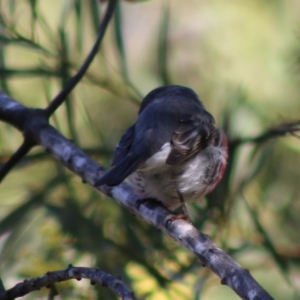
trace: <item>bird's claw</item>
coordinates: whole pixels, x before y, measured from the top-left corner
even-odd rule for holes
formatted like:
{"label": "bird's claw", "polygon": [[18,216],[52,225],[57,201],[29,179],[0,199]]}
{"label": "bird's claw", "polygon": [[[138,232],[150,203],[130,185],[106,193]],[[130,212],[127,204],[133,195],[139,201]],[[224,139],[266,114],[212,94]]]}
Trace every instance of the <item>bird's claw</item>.
{"label": "bird's claw", "polygon": [[176,214],[169,215],[165,223],[166,228],[167,228],[171,225],[173,221],[178,220],[183,220],[191,224],[192,223],[191,220],[187,214],[181,213],[182,214],[178,214],[174,215]]}

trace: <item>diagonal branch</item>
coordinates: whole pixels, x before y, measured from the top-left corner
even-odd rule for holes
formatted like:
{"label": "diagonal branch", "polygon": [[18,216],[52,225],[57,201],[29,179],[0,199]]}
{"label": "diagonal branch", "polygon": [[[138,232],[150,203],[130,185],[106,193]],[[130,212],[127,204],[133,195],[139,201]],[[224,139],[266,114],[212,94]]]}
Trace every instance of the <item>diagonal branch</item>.
{"label": "diagonal branch", "polygon": [[57,271],[47,272],[45,275],[29,280],[19,283],[12,288],[8,290],[0,290],[0,300],[11,300],[28,294],[33,291],[39,290],[43,287],[47,287],[50,288],[50,294],[57,294],[54,284],[58,282],[64,281],[72,279],[80,280],[83,278],[90,279],[92,285],[99,283],[104,287],[108,287],[114,291],[117,295],[121,297],[125,300],[134,300],[135,298],[133,293],[120,279],[116,278],[105,272],[94,268],[76,267],[69,265],[68,269]]}
{"label": "diagonal branch", "polygon": [[19,148],[0,169],[0,184],[2,181],[12,168],[28,153],[35,144],[30,142],[30,141],[25,139],[21,146]]}
{"label": "diagonal branch", "polygon": [[[110,0],[104,17],[100,25],[95,43],[87,57],[82,65],[78,71],[74,76],[69,79],[66,85],[62,91],[52,100],[48,107],[44,110],[40,110],[38,114],[42,113],[49,118],[58,107],[64,102],[66,98],[79,82],[82,78],[86,72],[93,60],[98,51],[102,40],[106,31],[107,27],[115,9],[116,4],[117,0]],[[1,168],[0,171],[0,183],[13,167],[28,153],[35,144],[31,140],[31,139],[25,136],[23,144],[19,148]],[[23,127],[22,123],[26,117],[22,112],[22,108],[19,113],[14,112],[12,116],[11,115],[12,120],[8,119],[11,117],[7,113],[1,116],[1,111],[0,114],[0,119],[6,121],[19,129]],[[33,114],[38,111],[33,109],[31,112]]]}
{"label": "diagonal branch", "polygon": [[[192,252],[201,262],[205,266],[212,270],[215,274],[221,278],[221,283],[230,286],[242,299],[251,300],[269,300],[273,299],[255,280],[251,275],[249,271],[244,269],[239,265],[228,255],[214,244],[206,235],[200,232],[189,223],[183,220],[176,220],[171,222],[167,222],[170,218],[170,212],[158,204],[147,202],[138,206],[137,203],[139,196],[135,194],[131,186],[124,182],[115,187],[104,187],[98,188],[100,191],[113,198],[119,203],[125,206],[135,214],[141,217],[146,221],[159,229]],[[24,127],[20,130],[26,130],[27,135],[37,143],[41,145],[69,169],[81,177],[83,181],[93,185],[103,174],[104,168],[95,162],[82,151],[71,141],[62,136],[57,130],[47,123],[46,117],[35,120],[24,122]],[[13,115],[15,107],[21,108],[24,114],[31,113],[29,109],[18,103],[18,105],[10,105],[9,97],[0,92],[0,120],[2,115]],[[11,99],[11,103],[16,104],[17,102]]]}
{"label": "diagonal branch", "polygon": [[118,0],[110,0],[103,20],[100,25],[95,43],[89,54],[77,73],[73,77],[69,79],[66,85],[62,91],[52,100],[50,104],[46,109],[46,113],[49,118],[59,106],[64,102],[66,98],[79,82],[82,78],[92,62],[94,58],[98,52],[99,47],[106,31],[107,27],[115,9],[116,4]]}

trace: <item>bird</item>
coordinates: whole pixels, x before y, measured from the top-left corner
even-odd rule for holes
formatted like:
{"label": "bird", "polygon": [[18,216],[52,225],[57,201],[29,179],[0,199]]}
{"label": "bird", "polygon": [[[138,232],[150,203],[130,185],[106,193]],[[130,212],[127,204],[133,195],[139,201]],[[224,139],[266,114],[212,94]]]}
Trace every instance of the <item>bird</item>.
{"label": "bird", "polygon": [[116,186],[128,177],[130,183],[141,199],[151,199],[161,202],[163,206],[172,211],[181,206],[184,217],[189,217],[184,203],[198,201],[205,195],[213,190],[224,174],[227,161],[227,139],[222,130],[216,127],[214,118],[205,108],[202,102],[194,91],[190,88],[178,85],[169,85],[156,88],[147,94],[141,103],[136,122],[128,128],[121,138],[115,150],[111,166],[95,184],[95,186]]}

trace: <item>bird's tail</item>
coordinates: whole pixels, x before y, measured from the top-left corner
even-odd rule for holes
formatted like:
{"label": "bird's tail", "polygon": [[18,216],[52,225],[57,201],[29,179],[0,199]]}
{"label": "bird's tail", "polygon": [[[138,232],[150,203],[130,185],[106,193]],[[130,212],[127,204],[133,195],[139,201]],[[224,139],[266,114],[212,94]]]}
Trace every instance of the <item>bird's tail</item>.
{"label": "bird's tail", "polygon": [[134,155],[127,155],[122,161],[114,166],[110,169],[96,182],[94,186],[100,186],[104,185],[111,186],[115,186],[119,184],[124,180],[132,173],[141,165],[141,162],[139,158]]}

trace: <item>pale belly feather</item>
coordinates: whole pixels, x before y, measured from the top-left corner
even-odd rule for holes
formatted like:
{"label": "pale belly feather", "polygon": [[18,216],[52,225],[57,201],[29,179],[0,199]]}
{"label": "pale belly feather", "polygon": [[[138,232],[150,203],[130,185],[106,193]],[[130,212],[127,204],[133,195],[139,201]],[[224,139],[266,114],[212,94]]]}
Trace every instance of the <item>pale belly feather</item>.
{"label": "pale belly feather", "polygon": [[180,201],[177,192],[178,189],[183,196],[186,203],[199,200],[206,194],[212,190],[219,180],[220,170],[226,165],[226,149],[219,147],[209,146],[204,150],[200,151],[197,155],[189,159],[180,165],[172,166],[165,164],[166,159],[170,151],[170,143],[163,145],[162,150],[146,161],[144,166],[129,176],[129,180],[138,193],[144,198],[154,198],[161,201],[166,207],[172,210],[180,206]]}

